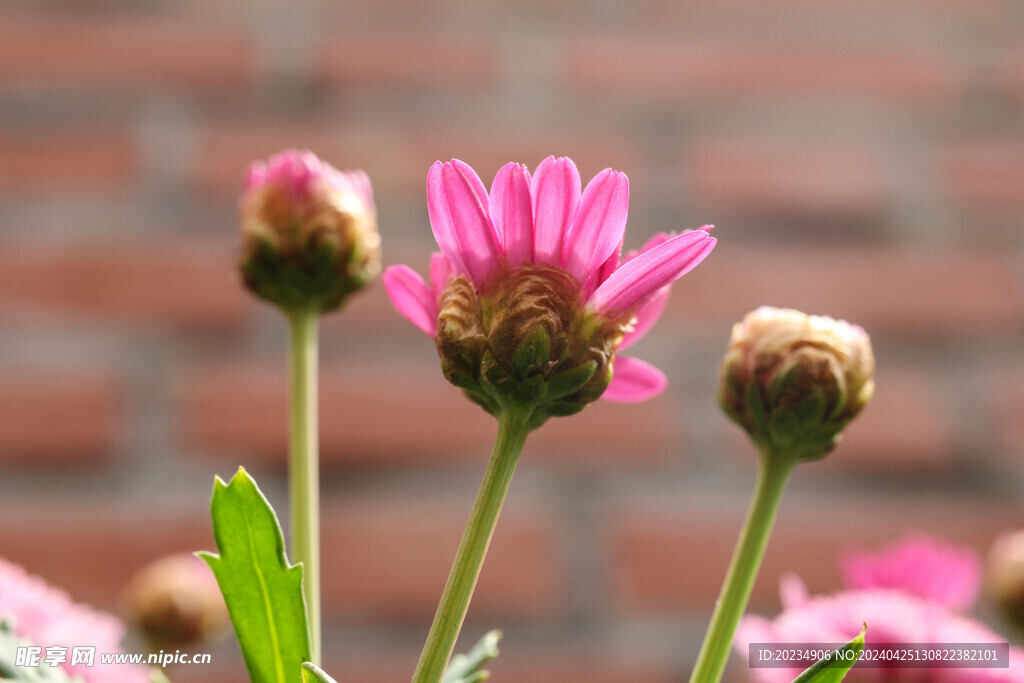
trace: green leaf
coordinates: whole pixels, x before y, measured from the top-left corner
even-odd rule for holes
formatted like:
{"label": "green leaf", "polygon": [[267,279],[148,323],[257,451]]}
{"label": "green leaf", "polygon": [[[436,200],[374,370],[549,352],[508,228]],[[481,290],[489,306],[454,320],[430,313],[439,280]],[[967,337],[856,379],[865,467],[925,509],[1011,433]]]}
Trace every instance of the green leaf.
{"label": "green leaf", "polygon": [[295,683],[296,675],[304,663],[312,658],[305,603],[302,592],[302,566],[291,565],[286,557],[282,530],[273,509],[253,480],[242,467],[236,474],[227,485],[218,477],[215,482],[211,505],[216,544],[220,554],[198,553],[212,568],[223,594],[253,683]]}
{"label": "green leaf", "polygon": [[308,661],[302,665],[302,683],[338,683],[318,667]]}
{"label": "green leaf", "polygon": [[865,622],[860,634],[837,650],[833,652],[831,656],[820,660],[795,679],[792,683],[836,683],[842,681],[858,660],[861,652],[863,651],[867,626]]}
{"label": "green leaf", "polygon": [[492,630],[483,636],[473,648],[465,655],[460,654],[453,657],[440,683],[477,683],[488,678],[489,672],[480,668],[485,664],[499,655],[497,644],[502,635],[501,630]]}

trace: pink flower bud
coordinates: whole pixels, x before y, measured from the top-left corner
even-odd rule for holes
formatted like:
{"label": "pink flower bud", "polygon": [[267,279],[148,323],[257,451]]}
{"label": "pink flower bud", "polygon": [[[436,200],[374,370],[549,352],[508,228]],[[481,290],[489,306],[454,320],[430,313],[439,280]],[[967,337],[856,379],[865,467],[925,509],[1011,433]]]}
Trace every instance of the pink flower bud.
{"label": "pink flower bud", "polygon": [[341,307],[349,294],[364,286],[380,269],[380,239],[377,230],[375,209],[369,180],[362,171],[340,172],[308,151],[285,150],[265,162],[257,161],[250,165],[240,203],[240,219],[243,236],[243,250],[240,267],[244,283],[254,294],[287,309],[311,307],[323,313]]}

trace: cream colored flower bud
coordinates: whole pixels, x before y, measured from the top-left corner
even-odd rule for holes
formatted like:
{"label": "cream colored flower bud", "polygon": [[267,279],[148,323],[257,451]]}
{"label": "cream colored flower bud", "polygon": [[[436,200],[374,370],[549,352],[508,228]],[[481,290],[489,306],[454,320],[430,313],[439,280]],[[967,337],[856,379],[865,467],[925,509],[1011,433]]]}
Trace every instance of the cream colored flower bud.
{"label": "cream colored flower bud", "polygon": [[227,632],[228,614],[214,575],[202,560],[190,554],[185,553],[162,558],[145,567],[133,577],[122,596],[128,618],[144,633],[153,645],[161,647],[181,646],[218,639]]}
{"label": "cream colored flower bud", "polygon": [[874,358],[869,337],[859,326],[821,316],[810,316],[796,310],[762,307],[750,313],[735,326],[721,368],[719,399],[724,411],[745,429],[762,450],[804,460],[821,458],[834,447],[843,429],[868,403],[874,391]]}
{"label": "cream colored flower bud", "polygon": [[989,553],[986,570],[986,591],[997,604],[1005,616],[1019,628],[1024,629],[1024,530],[1004,534],[997,539]]}

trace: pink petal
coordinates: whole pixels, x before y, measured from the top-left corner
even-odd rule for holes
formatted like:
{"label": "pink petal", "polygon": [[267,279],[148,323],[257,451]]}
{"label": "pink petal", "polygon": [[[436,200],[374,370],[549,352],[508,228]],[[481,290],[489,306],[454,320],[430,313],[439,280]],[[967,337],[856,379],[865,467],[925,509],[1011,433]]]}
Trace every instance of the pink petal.
{"label": "pink petal", "polygon": [[602,283],[618,268],[620,260],[622,248],[622,242],[616,249],[600,267],[597,274],[597,277],[590,280],[585,288],[586,293],[588,297]]}
{"label": "pink petal", "polygon": [[532,178],[532,202],[534,221],[534,246],[533,261],[560,267],[565,234],[575,215],[580,201],[581,184],[578,172],[573,162],[567,158],[547,157],[538,167]]}
{"label": "pink petal", "polygon": [[419,275],[408,266],[400,265],[388,267],[382,277],[386,290],[396,310],[404,316],[425,333],[433,337],[436,333],[438,311],[434,294]]}
{"label": "pink petal", "polygon": [[436,252],[431,255],[429,276],[431,286],[435,300],[439,297],[447,286],[449,280],[458,274],[456,269],[444,254]]}
{"label": "pink petal", "polygon": [[265,163],[261,161],[254,161],[248,166],[246,174],[246,178],[243,191],[247,192],[257,187],[262,185],[266,182],[267,174],[267,168]]}
{"label": "pink petal", "polygon": [[[639,255],[648,251],[659,245],[664,243],[677,236],[677,233],[666,233],[662,232],[657,234],[652,237],[638,250],[632,250],[626,254],[622,260],[624,263],[631,260]],[[711,226],[706,226],[709,230]]]}
{"label": "pink petal", "polygon": [[489,275],[499,266],[502,251],[489,216],[487,191],[472,168],[460,161],[454,159],[448,163],[436,162],[428,174],[428,212],[434,233],[442,252],[480,287]]}
{"label": "pink petal", "polygon": [[625,334],[618,348],[620,351],[628,348],[641,339],[658,320],[666,307],[670,293],[670,285],[656,291],[642,304],[638,307],[634,315],[635,320],[632,324],[632,330]]}
{"label": "pink petal", "polygon": [[802,580],[796,575],[792,573],[786,573],[780,579],[780,601],[784,609],[795,609],[809,602],[811,598],[808,590]]}
{"label": "pink petal", "polygon": [[504,248],[508,266],[513,267],[533,260],[533,218],[530,191],[530,175],[525,166],[513,163],[509,163],[497,172],[492,185],[489,202],[490,212],[495,230]]}
{"label": "pink petal", "polygon": [[563,265],[582,285],[596,277],[601,266],[615,251],[616,246],[622,243],[628,211],[628,179],[624,174],[607,169],[600,173],[589,183],[584,191],[574,220],[566,234],[563,250]]}
{"label": "pink petal", "polygon": [[601,284],[587,302],[589,306],[609,317],[621,315],[641,304],[653,293],[677,279],[700,263],[715,246],[716,240],[701,229],[683,233],[621,265],[605,282]]}
{"label": "pink petal", "polygon": [[372,186],[370,180],[366,173],[360,170],[355,171],[339,172],[355,190],[358,194],[366,207],[372,210],[375,208]]}
{"label": "pink petal", "polygon": [[444,165],[443,174],[445,193],[456,234],[471,277],[478,286],[483,284],[489,274],[498,268],[503,250],[489,215],[487,190],[473,169],[463,162],[454,159],[449,163]]}
{"label": "pink petal", "polygon": [[427,182],[427,202],[429,219],[435,239],[442,253],[462,272],[469,273],[461,250],[457,233],[454,226],[446,197],[443,174],[444,166],[441,161],[436,161],[428,171]]}
{"label": "pink petal", "polygon": [[616,356],[613,362],[613,378],[610,384],[601,397],[614,402],[626,403],[641,402],[657,396],[664,391],[668,382],[664,374],[652,365],[635,358],[623,356]]}

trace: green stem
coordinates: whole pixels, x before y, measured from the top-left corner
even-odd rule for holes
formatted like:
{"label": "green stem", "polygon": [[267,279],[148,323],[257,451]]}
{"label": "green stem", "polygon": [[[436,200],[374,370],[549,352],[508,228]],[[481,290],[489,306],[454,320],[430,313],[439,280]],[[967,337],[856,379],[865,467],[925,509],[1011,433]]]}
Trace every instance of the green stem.
{"label": "green stem", "polygon": [[463,623],[494,529],[520,454],[529,431],[527,426],[531,411],[527,409],[503,411],[499,419],[498,434],[484,478],[452,567],[422,653],[413,677],[413,683],[439,683],[450,658]]}
{"label": "green stem", "polygon": [[318,459],[317,311],[311,309],[297,309],[287,312],[291,336],[289,359],[291,380],[290,415],[289,479],[290,489],[292,561],[303,563],[303,587],[310,631],[312,661],[319,665],[321,644],[320,599],[319,478]]}
{"label": "green stem", "polygon": [[746,608],[771,532],[780,500],[795,460],[766,451],[762,453],[758,479],[753,498],[742,530],[705,639],[689,683],[718,683],[725,668],[737,626]]}

